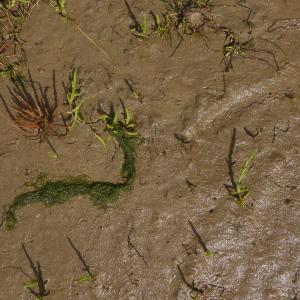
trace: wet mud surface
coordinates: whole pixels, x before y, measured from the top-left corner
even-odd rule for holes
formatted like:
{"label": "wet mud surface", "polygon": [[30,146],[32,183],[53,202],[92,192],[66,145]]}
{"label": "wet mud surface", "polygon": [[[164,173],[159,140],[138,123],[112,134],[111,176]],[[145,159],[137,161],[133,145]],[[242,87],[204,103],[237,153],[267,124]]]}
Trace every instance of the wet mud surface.
{"label": "wet mud surface", "polygon": [[[300,2],[296,0],[246,1],[253,11],[252,35],[261,49],[268,49],[275,54],[280,70],[276,72],[270,55],[262,56],[272,62],[268,64],[261,60],[243,58],[233,60],[233,70],[223,74],[221,65],[224,36],[207,30],[205,39],[186,37],[172,57],[176,41],[170,46],[169,42],[157,38],[144,43],[133,37],[128,28],[130,21],[124,1],[73,0],[68,4],[70,14],[78,23],[111,57],[110,62],[70,25],[63,21],[48,5],[41,3],[35,7],[22,32],[22,37],[26,41],[27,64],[34,78],[44,86],[51,85],[53,69],[56,74],[59,98],[63,103],[64,91],[61,82],[66,82],[72,66],[78,68],[84,91],[85,105],[83,110],[87,112],[95,110],[99,101],[107,108],[111,102],[118,106],[120,97],[136,116],[137,130],[142,138],[136,151],[136,178],[132,190],[121,194],[118,201],[103,209],[94,208],[88,198],[79,197],[63,204],[47,208],[41,204],[30,205],[17,211],[18,222],[14,230],[8,232],[2,226],[0,234],[0,300],[34,298],[23,284],[30,281],[24,273],[33,275],[21,245],[23,243],[34,262],[39,261],[49,294],[45,299],[240,299],[299,299],[300,261],[299,251],[300,127],[299,113],[300,89],[300,27],[280,28],[268,33],[268,28],[278,19],[300,19]],[[123,160],[121,148],[111,140],[105,150],[88,129],[79,126],[71,136],[50,139],[59,155],[58,159],[49,158],[49,145],[28,140],[3,117],[0,117],[0,206],[9,205],[24,189],[24,183],[33,181],[41,173],[53,176],[68,176],[87,175],[94,180],[120,182],[120,168]],[[238,206],[224,187],[230,183],[228,157],[232,150],[233,170],[236,179],[246,157],[254,150],[258,150],[246,180],[250,193],[243,208]],[[249,30],[243,20],[248,16],[248,9],[233,5],[235,1],[224,1],[213,9],[219,23],[225,24],[243,36]],[[160,1],[132,1],[128,3],[139,18],[148,10],[162,11],[164,7]],[[90,268],[95,280],[78,285],[73,281],[84,273],[83,266],[67,238],[73,242]],[[206,256],[188,222],[192,222],[207,247],[214,255]],[[141,95],[137,100],[133,95],[123,79],[130,80]],[[1,93],[4,99],[10,96],[5,87],[11,83],[1,80]],[[183,142],[174,135],[186,137]]]}

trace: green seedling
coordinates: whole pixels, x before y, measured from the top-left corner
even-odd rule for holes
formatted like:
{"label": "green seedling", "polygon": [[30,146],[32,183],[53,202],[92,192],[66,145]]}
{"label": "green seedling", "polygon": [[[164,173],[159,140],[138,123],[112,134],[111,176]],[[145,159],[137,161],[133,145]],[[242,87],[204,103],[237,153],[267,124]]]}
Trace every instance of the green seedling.
{"label": "green seedling", "polygon": [[148,17],[145,13],[143,22],[141,23],[139,27],[132,26],[131,29],[132,34],[137,37],[143,39],[145,39],[149,33]]}
{"label": "green seedling", "polygon": [[102,112],[100,113],[98,119],[103,122],[105,126],[105,130],[109,132],[109,137],[106,139],[104,138],[99,134],[95,131],[94,133],[96,138],[105,149],[107,145],[107,142],[105,141],[109,141],[114,135],[118,135],[120,130],[124,130],[124,133],[129,137],[136,137],[139,135],[135,132],[135,128],[136,126],[135,121],[132,115],[127,108],[123,106],[123,111],[122,116],[123,116],[122,120],[119,116],[118,112],[114,112],[114,111],[108,114],[109,113]]}
{"label": "green seedling", "polygon": [[245,160],[241,170],[235,187],[234,186],[234,191],[230,192],[230,195],[236,198],[236,202],[239,206],[243,206],[245,204],[245,200],[250,194],[250,192],[247,186],[243,183],[249,172],[250,167],[251,163],[252,162],[256,155],[257,151],[256,150],[251,153],[249,157]]}
{"label": "green seedling", "polygon": [[94,280],[94,277],[92,275],[88,274],[84,275],[83,275],[73,281],[77,284],[81,284],[88,283]]}
{"label": "green seedling", "polygon": [[69,17],[67,13],[66,6],[66,0],[48,0],[49,4],[54,7],[56,11],[61,17],[65,19],[69,19]]}
{"label": "green seedling", "polygon": [[57,4],[56,2],[56,10],[58,13],[59,14],[64,18],[68,18],[67,12],[66,9],[66,0],[56,0]]}
{"label": "green seedling", "polygon": [[9,63],[5,58],[1,60],[0,61],[0,75],[6,78],[10,78],[12,82],[16,83],[20,82],[19,83],[24,81],[24,77],[21,73],[20,71],[20,67],[22,62],[21,60],[17,62],[13,63]]}
{"label": "green seedling", "polygon": [[81,113],[81,109],[83,102],[84,101],[80,98],[81,94],[80,88],[77,76],[77,71],[75,70],[74,69],[70,77],[70,82],[66,94],[67,103],[68,103],[71,110],[71,111],[67,112],[68,115],[70,115],[71,123],[72,124],[68,127],[70,131],[74,130],[75,127],[79,125],[85,124]]}
{"label": "green seedling", "polygon": [[24,288],[31,289],[39,288],[38,287],[38,280],[36,279],[34,279],[29,282],[24,284]]}
{"label": "green seedling", "polygon": [[4,0],[3,3],[0,4],[0,6],[5,8],[6,9],[10,9],[16,4],[16,0]]}
{"label": "green seedling", "polygon": [[156,36],[163,38],[170,38],[171,33],[171,29],[172,25],[174,22],[173,18],[169,15],[163,15],[163,20],[162,22],[159,16],[160,15],[155,15],[154,13],[152,14],[154,21],[155,25],[153,29]]}
{"label": "green seedling", "polygon": [[234,57],[235,56],[246,57],[246,52],[254,48],[254,44],[253,39],[250,39],[244,42],[240,42],[235,36],[233,32],[229,30],[225,31],[226,36],[223,51],[225,66],[225,72],[227,72],[231,67],[232,69],[232,61]]}
{"label": "green seedling", "polygon": [[[24,284],[24,288],[25,288],[32,291],[36,289],[38,289],[39,285],[38,280],[36,279],[34,279],[29,282]],[[37,300],[41,300],[46,299],[42,296],[35,296],[35,298],[33,299]]]}
{"label": "green seedling", "polygon": [[118,135],[120,130],[125,130],[125,134],[130,137],[136,137],[137,133],[135,132],[135,128],[136,126],[135,121],[132,115],[127,108],[124,108],[123,116],[123,120],[120,118],[118,112],[111,114],[104,113],[104,112],[100,114],[99,119],[100,120],[105,124],[106,130],[108,130],[109,131],[111,135]]}
{"label": "green seedling", "polygon": [[124,79],[125,82],[127,86],[131,92],[132,97],[135,99],[139,99],[141,97],[141,93],[136,89],[135,89],[130,81],[131,80]]}

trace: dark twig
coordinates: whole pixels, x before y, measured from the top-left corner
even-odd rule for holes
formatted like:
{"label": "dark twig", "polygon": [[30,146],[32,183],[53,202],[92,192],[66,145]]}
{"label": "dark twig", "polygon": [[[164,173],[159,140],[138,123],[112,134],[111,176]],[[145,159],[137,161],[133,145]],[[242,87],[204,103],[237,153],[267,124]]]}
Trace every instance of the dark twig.
{"label": "dark twig", "polygon": [[83,257],[81,253],[75,246],[72,241],[68,236],[67,238],[69,243],[72,248],[75,252],[83,266],[82,272],[83,271],[84,271],[88,273],[91,277],[92,279],[93,277],[93,276],[90,270],[90,268]]}
{"label": "dark twig", "polygon": [[237,185],[234,178],[234,172],[233,167],[235,163],[235,161],[233,161],[233,154],[236,142],[236,128],[234,128],[232,134],[230,146],[228,156],[225,160],[228,166],[228,174],[231,182],[231,186],[225,184],[225,188],[226,188],[228,192],[231,192],[231,189],[236,189]]}
{"label": "dark twig", "polygon": [[197,231],[192,222],[188,220],[190,227],[191,225],[192,230],[194,233],[199,243],[202,247],[205,252],[209,252],[209,250],[206,246],[206,245],[202,239],[200,235]]}
{"label": "dark twig", "polygon": [[135,246],[131,241],[131,235],[133,231],[134,227],[132,223],[127,239],[127,241],[129,248],[135,249],[134,250],[137,254],[143,261],[146,264],[144,265],[148,265],[148,264],[144,257]]}
{"label": "dark twig", "polygon": [[246,134],[253,138],[257,136],[258,135],[260,131],[257,129],[255,133],[254,133],[245,127],[243,127],[244,130]]}
{"label": "dark twig", "polygon": [[143,31],[143,30],[135,15],[132,11],[130,7],[130,6],[126,0],[124,0],[124,2],[128,11],[128,14],[129,16],[133,22],[132,28],[134,28],[138,33],[142,33]]}
{"label": "dark twig", "polygon": [[190,283],[187,281],[183,273],[183,272],[180,267],[178,263],[177,266],[180,276],[182,280],[186,285],[189,288],[194,291],[199,293],[203,293],[205,291],[202,289],[200,289],[194,286],[194,282]]}

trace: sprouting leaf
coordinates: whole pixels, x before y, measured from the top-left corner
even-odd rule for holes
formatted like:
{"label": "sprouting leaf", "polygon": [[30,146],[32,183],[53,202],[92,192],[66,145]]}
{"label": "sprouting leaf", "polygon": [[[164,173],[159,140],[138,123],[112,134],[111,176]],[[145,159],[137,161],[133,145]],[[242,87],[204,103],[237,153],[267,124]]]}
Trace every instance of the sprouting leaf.
{"label": "sprouting leaf", "polygon": [[106,148],[106,144],[104,140],[99,134],[95,133],[95,136],[100,143]]}
{"label": "sprouting leaf", "polygon": [[58,158],[58,154],[53,151],[49,151],[48,153],[48,157],[53,159],[57,159]]}
{"label": "sprouting leaf", "polygon": [[24,288],[33,289],[37,288],[38,286],[38,281],[35,279],[34,279],[28,283],[26,283],[24,284]]}
{"label": "sprouting leaf", "polygon": [[76,281],[74,282],[78,284],[87,283],[93,280],[94,279],[93,276],[89,275],[91,274],[85,274],[87,275],[83,275],[73,281]]}
{"label": "sprouting leaf", "polygon": [[249,171],[250,165],[253,159],[254,159],[256,155],[256,151],[255,149],[245,161],[242,168],[238,179],[238,183],[241,183],[243,179],[247,176]]}

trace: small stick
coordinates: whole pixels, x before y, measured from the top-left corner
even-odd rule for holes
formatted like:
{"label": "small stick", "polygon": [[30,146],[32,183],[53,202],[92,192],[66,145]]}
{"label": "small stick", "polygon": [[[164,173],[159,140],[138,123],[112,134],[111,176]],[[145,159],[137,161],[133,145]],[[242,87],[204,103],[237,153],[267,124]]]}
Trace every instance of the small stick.
{"label": "small stick", "polygon": [[194,286],[194,283],[189,283],[186,279],[183,273],[183,272],[180,267],[178,263],[177,266],[177,267],[182,280],[186,285],[188,287],[192,290],[199,293],[203,293],[205,291],[202,289],[200,289]]}
{"label": "small stick", "polygon": [[68,241],[70,244],[70,245],[75,252],[82,264],[84,268],[82,270],[88,273],[91,277],[92,278],[94,277],[91,272],[90,269],[90,268],[87,264],[79,250],[76,248],[72,241],[69,237],[67,237]]}
{"label": "small stick", "polygon": [[254,133],[250,131],[250,130],[245,127],[243,127],[244,130],[246,134],[253,138],[257,136],[259,134],[259,130],[255,130],[257,131]]}
{"label": "small stick", "polygon": [[128,235],[127,240],[129,248],[135,249],[134,250],[137,254],[143,261],[146,264],[144,265],[148,265],[147,262],[144,257],[134,245],[131,241],[130,237],[132,233],[133,229],[133,224],[132,224]]}
{"label": "small stick", "polygon": [[205,252],[208,253],[209,251],[209,250],[206,246],[204,242],[195,228],[191,221],[188,220],[189,223],[194,233],[197,238],[198,241],[202,247]]}
{"label": "small stick", "polygon": [[108,60],[111,60],[111,57],[107,54],[105,50],[98,45],[87,33],[83,30],[81,28],[75,21],[71,20],[72,22],[76,27],[81,34],[97,48]]}

